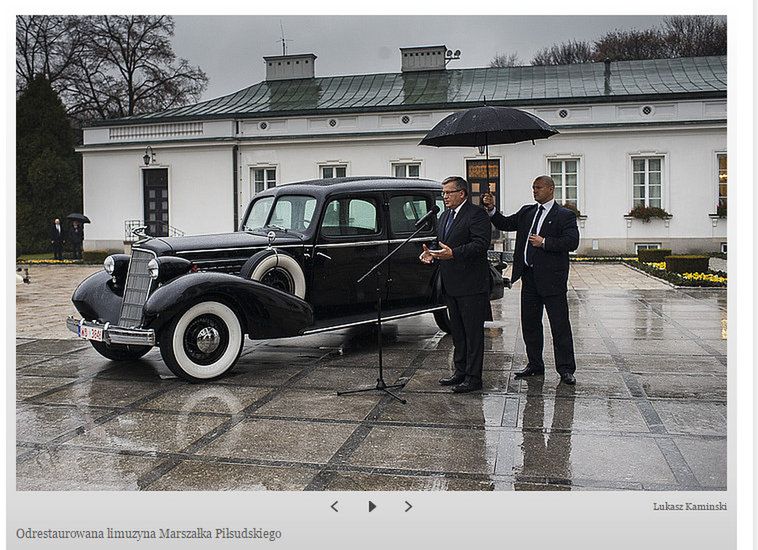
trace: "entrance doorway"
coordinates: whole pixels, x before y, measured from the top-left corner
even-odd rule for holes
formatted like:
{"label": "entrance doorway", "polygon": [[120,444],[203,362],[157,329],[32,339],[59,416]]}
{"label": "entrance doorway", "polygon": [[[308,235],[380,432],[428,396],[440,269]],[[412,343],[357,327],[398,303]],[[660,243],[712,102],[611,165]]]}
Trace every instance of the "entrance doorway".
{"label": "entrance doorway", "polygon": [[165,168],[143,169],[143,190],[144,212],[144,221],[147,226],[147,234],[153,236],[168,236],[169,232],[168,183],[168,169]]}
{"label": "entrance doorway", "polygon": [[488,191],[495,196],[495,205],[500,204],[499,196],[500,178],[500,163],[499,159],[489,159],[489,168],[486,160],[467,160],[467,174],[466,178],[469,184],[471,193],[471,200],[473,204],[480,205],[480,195]]}

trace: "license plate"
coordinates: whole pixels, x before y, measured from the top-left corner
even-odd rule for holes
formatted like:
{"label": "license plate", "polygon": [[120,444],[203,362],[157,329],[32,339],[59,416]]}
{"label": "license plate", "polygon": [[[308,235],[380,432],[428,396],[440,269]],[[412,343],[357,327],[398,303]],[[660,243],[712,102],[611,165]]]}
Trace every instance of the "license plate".
{"label": "license plate", "polygon": [[79,326],[79,336],[86,339],[90,340],[99,341],[103,341],[103,330],[100,328],[84,326]]}

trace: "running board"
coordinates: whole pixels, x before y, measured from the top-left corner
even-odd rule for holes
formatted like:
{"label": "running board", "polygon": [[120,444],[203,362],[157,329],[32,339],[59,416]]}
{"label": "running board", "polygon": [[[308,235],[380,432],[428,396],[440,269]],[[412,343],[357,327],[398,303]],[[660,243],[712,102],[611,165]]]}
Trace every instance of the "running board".
{"label": "running board", "polygon": [[[335,325],[318,326],[304,331],[302,334],[307,335],[364,325],[377,323],[376,314],[368,318],[366,315],[356,315],[354,321],[350,321]],[[441,305],[422,310],[415,309],[403,312],[402,310],[393,312],[386,315],[382,315],[382,322],[396,320],[446,309],[445,305]]]}

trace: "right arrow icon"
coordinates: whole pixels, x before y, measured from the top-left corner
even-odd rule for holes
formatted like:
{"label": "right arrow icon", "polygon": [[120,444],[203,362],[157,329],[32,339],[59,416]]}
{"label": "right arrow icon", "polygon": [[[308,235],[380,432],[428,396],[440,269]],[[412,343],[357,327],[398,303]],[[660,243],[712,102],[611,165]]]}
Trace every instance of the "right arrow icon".
{"label": "right arrow icon", "polygon": [[368,504],[368,508],[369,512],[372,512],[376,507],[376,506],[373,502],[369,501]]}
{"label": "right arrow icon", "polygon": [[407,501],[404,502],[407,504],[407,508],[406,508],[405,512],[408,512],[413,506]]}

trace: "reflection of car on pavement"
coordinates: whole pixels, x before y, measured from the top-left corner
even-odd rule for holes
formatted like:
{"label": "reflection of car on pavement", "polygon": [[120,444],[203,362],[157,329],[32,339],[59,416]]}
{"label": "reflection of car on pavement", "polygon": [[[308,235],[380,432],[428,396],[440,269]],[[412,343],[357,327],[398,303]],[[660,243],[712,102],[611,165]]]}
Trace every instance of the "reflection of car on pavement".
{"label": "reflection of car on pavement", "polygon": [[[430,245],[435,241],[435,223],[431,223],[389,259],[377,273],[358,285],[357,280],[416,230],[416,222],[442,201],[439,183],[424,179],[364,178],[318,180],[282,186],[259,193],[248,207],[237,233],[166,238],[144,236],[133,246],[131,256],[117,253],[104,261],[105,271],[94,274],[80,284],[71,298],[83,319],[68,318],[67,327],[80,336],[89,339],[96,350],[111,360],[138,359],[157,344],[168,367],[177,375],[192,382],[217,378],[233,367],[239,357],[245,335],[255,340],[301,335],[374,322],[378,314],[375,305],[380,292],[384,321],[432,312],[440,328],[448,332],[447,311],[442,304],[436,266],[422,265],[417,258],[423,242]],[[502,296],[503,280],[499,274],[493,276],[493,296]]]}

